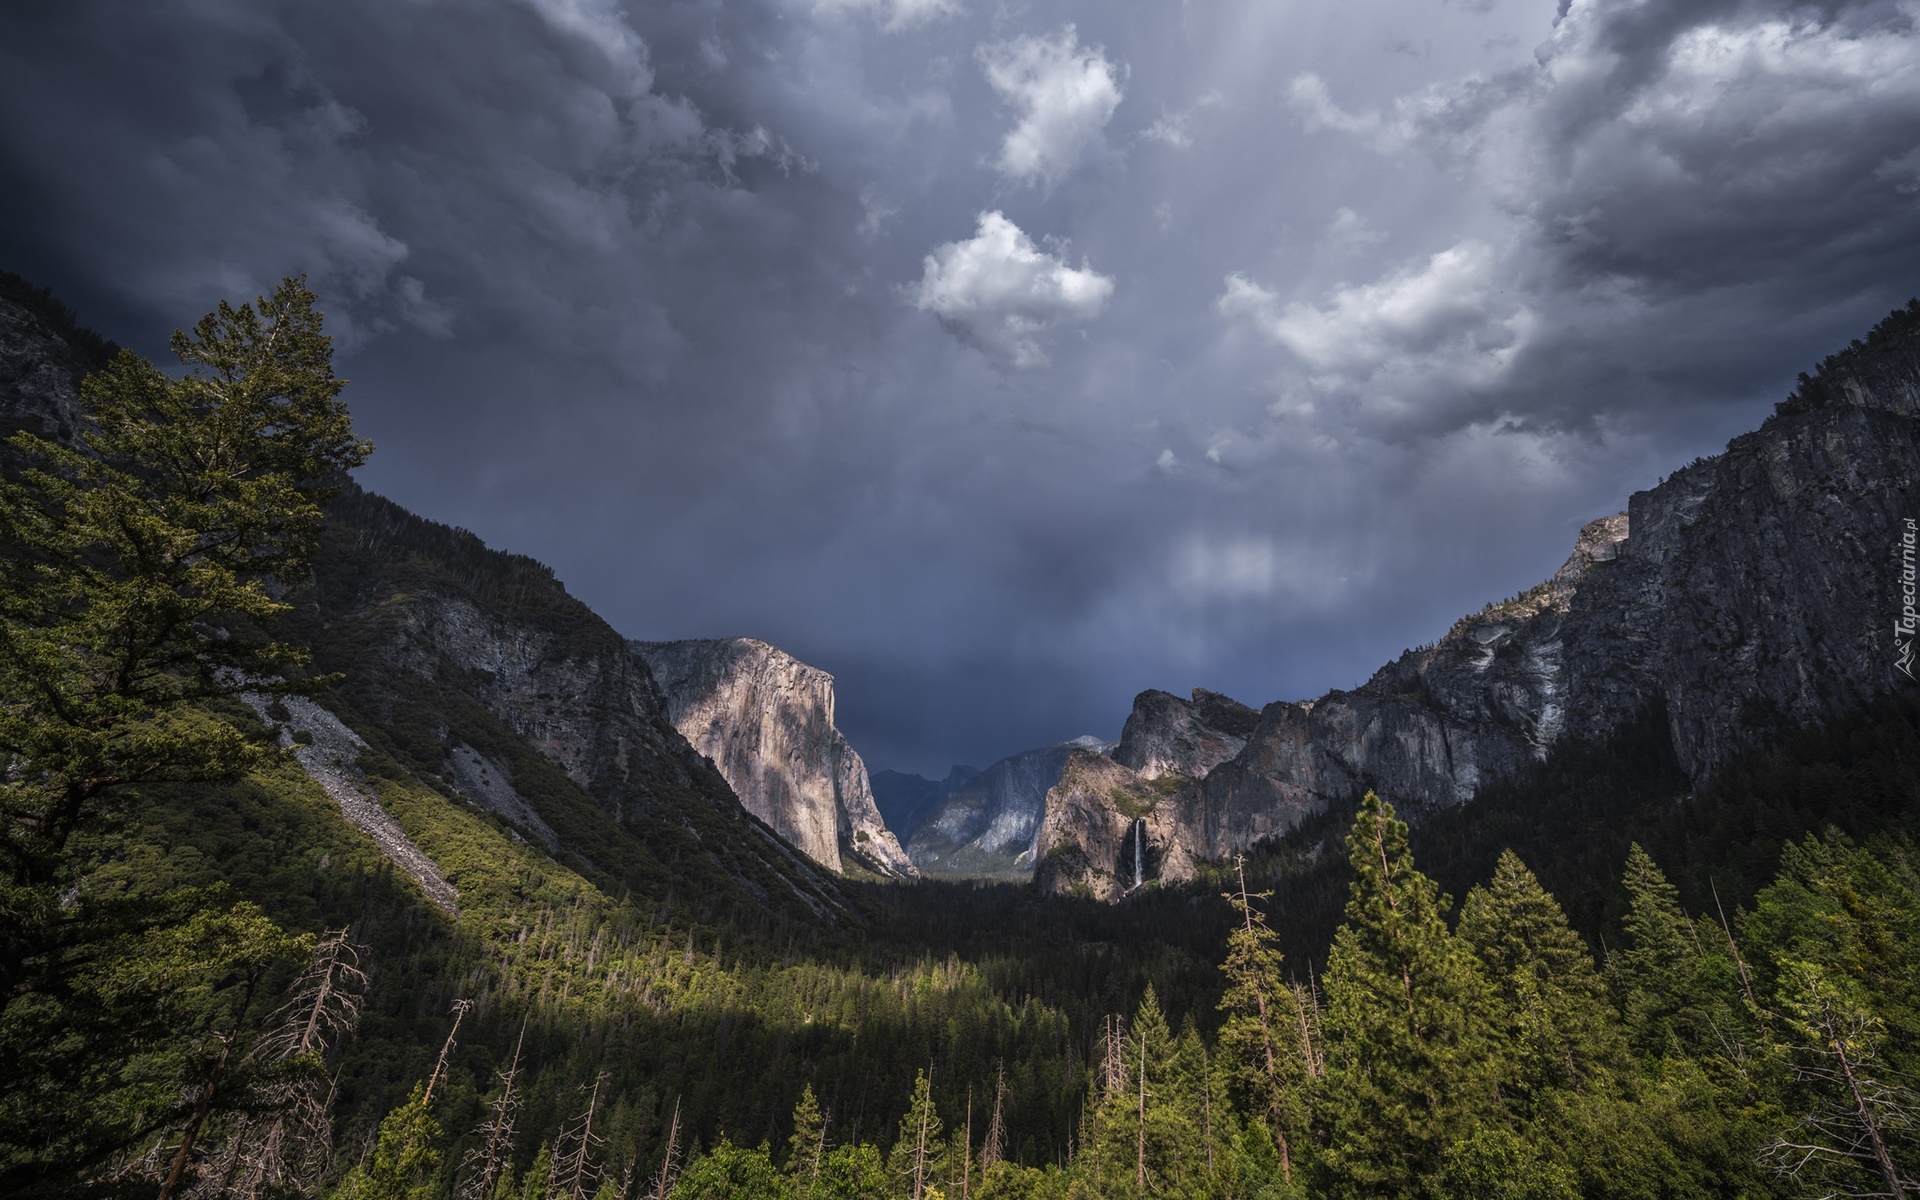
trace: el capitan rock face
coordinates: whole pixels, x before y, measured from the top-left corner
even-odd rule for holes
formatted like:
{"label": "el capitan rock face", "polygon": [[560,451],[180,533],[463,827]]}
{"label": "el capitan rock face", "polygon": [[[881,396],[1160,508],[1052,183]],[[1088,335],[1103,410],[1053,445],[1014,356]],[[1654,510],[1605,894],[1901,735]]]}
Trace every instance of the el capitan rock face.
{"label": "el capitan rock face", "polygon": [[909,876],[918,873],[877,809],[864,763],[834,724],[833,676],[754,638],[630,643],[633,654],[645,663],[662,690],[671,722],[697,751],[711,758],[745,806],[813,860],[835,871],[844,869],[843,854],[854,853],[882,873]]}
{"label": "el capitan rock face", "polygon": [[[1138,698],[1114,766],[1138,768],[1136,778],[1196,776],[1154,810],[1179,854],[1219,857],[1290,828],[1306,815],[1372,787],[1409,813],[1467,801],[1479,787],[1567,739],[1602,737],[1657,702],[1663,707],[1677,761],[1698,780],[1772,727],[1816,723],[1911,681],[1896,671],[1894,581],[1903,522],[1920,514],[1920,309],[1910,307],[1828,362],[1758,429],[1631,498],[1627,512],[1588,523],[1565,564],[1546,583],[1463,619],[1434,644],[1406,653],[1357,688],[1306,701],[1269,704],[1238,750],[1209,764],[1234,734],[1206,722],[1201,707],[1155,691]],[[1099,813],[1083,791],[1048,795],[1046,853],[1096,864],[1109,851],[1115,817]],[[1084,873],[1050,869],[1039,876],[1046,887],[1090,886]]]}

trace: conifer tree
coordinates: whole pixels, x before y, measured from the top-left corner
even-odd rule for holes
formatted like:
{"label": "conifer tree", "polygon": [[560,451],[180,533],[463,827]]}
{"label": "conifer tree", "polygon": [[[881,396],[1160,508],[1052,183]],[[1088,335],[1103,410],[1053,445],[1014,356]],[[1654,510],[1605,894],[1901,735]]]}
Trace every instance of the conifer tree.
{"label": "conifer tree", "polygon": [[803,1194],[809,1194],[817,1187],[827,1151],[825,1122],[810,1082],[803,1087],[803,1092],[792,1113],[793,1132],[789,1140],[787,1171]]}
{"label": "conifer tree", "polygon": [[1604,985],[1585,943],[1570,927],[1558,902],[1510,849],[1501,854],[1489,884],[1472,888],[1464,904],[1457,935],[1476,955],[1497,1001],[1498,1024],[1514,1073],[1503,1082],[1503,1091],[1518,1103],[1523,1117],[1531,1115],[1533,1105],[1550,1089],[1581,1089],[1618,1064],[1624,1051],[1615,1016],[1606,999]]}
{"label": "conifer tree", "polygon": [[507,1069],[500,1074],[501,1090],[478,1132],[479,1142],[469,1153],[465,1167],[467,1175],[458,1192],[462,1200],[488,1200],[501,1180],[509,1175],[519,1098],[515,1091],[526,1026],[524,1019]]}
{"label": "conifer tree", "polygon": [[1450,934],[1442,916],[1448,903],[1434,882],[1416,870],[1407,843],[1407,827],[1377,795],[1369,792],[1346,843],[1355,875],[1344,917],[1328,960],[1326,1024],[1334,1044],[1325,1088],[1328,1143],[1320,1156],[1328,1191],[1335,1196],[1411,1197],[1438,1171],[1444,1149],[1488,1112],[1494,1093],[1493,1041],[1485,1018],[1490,996],[1472,954]]}
{"label": "conifer tree", "polygon": [[918,1071],[908,1109],[901,1119],[889,1160],[889,1169],[910,1200],[922,1200],[933,1179],[944,1173],[940,1137],[942,1126],[931,1095],[931,1081],[927,1070]]}
{"label": "conifer tree", "polygon": [[61,911],[57,896],[68,884],[67,842],[77,830],[110,817],[115,800],[143,783],[234,778],[268,753],[203,705],[209,700],[282,685],[264,682],[302,664],[305,653],[259,632],[288,606],[275,588],[305,574],[337,476],[364,460],[370,446],[354,438],[312,292],[289,278],[273,294],[236,310],[225,303],[171,343],[187,372],[171,377],[127,351],[84,383],[81,400],[84,446],[74,449],[20,432],[10,445],[36,465],[0,484],[0,841],[0,1013],[28,987],[44,987],[63,970],[64,948],[88,926]]}
{"label": "conifer tree", "polygon": [[335,1200],[430,1200],[434,1192],[434,1183],[442,1158],[443,1131],[432,1114],[424,1084],[416,1084],[407,1101],[389,1113],[379,1125],[372,1156],[351,1170],[335,1194]]}
{"label": "conifer tree", "polygon": [[307,964],[247,1057],[255,1074],[253,1111],[242,1116],[202,1173],[204,1179],[222,1181],[218,1191],[237,1200],[254,1200],[262,1194],[287,1190],[310,1194],[332,1148],[330,1103],[334,1085],[325,1071],[325,1058],[356,1025],[369,981],[359,964],[360,951],[343,928],[329,933],[315,943]]}
{"label": "conifer tree", "polygon": [[1784,1011],[1793,1075],[1803,1090],[1803,1113],[1793,1130],[1773,1140],[1762,1152],[1762,1161],[1802,1187],[1816,1187],[1828,1196],[1920,1196],[1920,1094],[1883,1060],[1884,1024],[1866,1005],[1856,984],[1811,962],[1787,962],[1782,972],[1778,998]]}
{"label": "conifer tree", "polygon": [[1647,1056],[1719,1056],[1726,1053],[1731,1040],[1748,1030],[1752,1016],[1739,1001],[1739,972],[1711,929],[1703,936],[1699,923],[1689,918],[1680,905],[1678,890],[1637,842],[1630,847],[1623,883],[1631,904],[1623,921],[1624,945],[1610,956],[1606,979],[1616,1005],[1624,1012],[1634,1051]]}
{"label": "conifer tree", "polygon": [[1227,957],[1221,968],[1228,982],[1218,1008],[1227,1016],[1219,1034],[1222,1053],[1240,1101],[1266,1125],[1280,1154],[1283,1174],[1289,1182],[1293,1174],[1291,1143],[1305,1123],[1310,1042],[1296,996],[1281,975],[1282,956],[1264,916],[1251,901],[1270,897],[1271,893],[1247,893],[1243,862],[1236,862],[1238,891],[1223,894],[1240,919],[1229,935]]}

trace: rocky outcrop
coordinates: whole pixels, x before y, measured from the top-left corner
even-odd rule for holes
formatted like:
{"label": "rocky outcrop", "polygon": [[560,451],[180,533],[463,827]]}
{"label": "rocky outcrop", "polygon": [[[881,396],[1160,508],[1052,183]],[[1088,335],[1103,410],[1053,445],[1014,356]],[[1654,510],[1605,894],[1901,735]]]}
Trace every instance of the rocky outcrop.
{"label": "rocky outcrop", "polygon": [[1197,779],[1239,754],[1259,722],[1259,712],[1219,693],[1196,687],[1189,702],[1163,691],[1149,690],[1137,696],[1112,759],[1149,779],[1173,774]]}
{"label": "rocky outcrop", "polygon": [[[756,920],[846,916],[851,909],[835,880],[743,809],[721,775],[670,724],[664,699],[623,638],[566,591],[548,568],[530,559],[490,550],[471,534],[423,519],[348,482],[329,506],[311,579],[291,588],[279,635],[312,648],[316,670],[341,677],[335,692],[312,710],[305,733],[336,735],[341,751],[331,757],[303,747],[295,755],[355,822],[443,908],[454,902],[434,866],[362,792],[352,760],[362,754],[505,818],[513,827],[608,887],[653,900],[662,914],[705,920],[750,910]],[[0,434],[21,427],[71,443],[76,436],[81,378],[115,351],[46,293],[0,271]]]}
{"label": "rocky outcrop", "polygon": [[[1195,774],[1168,807],[1173,837],[1195,858],[1223,856],[1371,787],[1411,814],[1468,800],[1482,785],[1567,740],[1602,737],[1658,704],[1678,762],[1697,780],[1774,729],[1818,723],[1910,681],[1896,670],[1894,585],[1902,522],[1920,512],[1920,304],[1891,316],[1867,338],[1828,360],[1758,429],[1631,498],[1626,512],[1588,523],[1565,564],[1543,584],[1461,620],[1434,644],[1408,652],[1351,691],[1266,706],[1238,752],[1199,770],[1227,742],[1210,736],[1198,712],[1162,692],[1138,700],[1117,760],[1147,772]],[[1082,853],[1097,866],[1115,820],[1060,797],[1060,836],[1048,853]],[[1079,852],[1070,852],[1072,813],[1090,820]]]}
{"label": "rocky outcrop", "polygon": [[1194,875],[1194,860],[1182,831],[1179,777],[1165,774],[1152,780],[1105,756],[1076,749],[1069,754],[1057,783],[1047,794],[1035,844],[1038,861],[1033,880],[1042,890],[1115,901],[1147,885],[1185,881]]}
{"label": "rocky outcrop", "polygon": [[115,347],[77,325],[72,313],[44,291],[35,289],[17,277],[0,271],[0,435],[23,429],[66,444],[77,443],[80,424],[79,403],[80,379],[103,364]]}
{"label": "rocky outcrop", "polygon": [[1066,742],[1008,756],[951,791],[922,816],[908,841],[907,850],[924,874],[961,878],[1028,879],[1035,869],[1037,838],[1048,792],[1058,783],[1070,756],[1077,751],[1103,757],[1114,746],[1089,735]]}
{"label": "rocky outcrop", "polygon": [[645,663],[664,694],[669,719],[694,748],[711,759],[745,806],[813,860],[837,872],[844,868],[843,855],[851,854],[884,874],[909,876],[918,873],[877,809],[864,763],[834,724],[833,676],[755,638],[630,643],[633,654]]}

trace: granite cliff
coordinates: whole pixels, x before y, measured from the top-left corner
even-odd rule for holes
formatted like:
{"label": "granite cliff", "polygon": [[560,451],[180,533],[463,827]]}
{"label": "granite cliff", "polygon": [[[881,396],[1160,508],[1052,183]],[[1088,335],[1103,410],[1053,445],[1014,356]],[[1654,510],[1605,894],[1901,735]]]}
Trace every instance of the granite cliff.
{"label": "granite cliff", "polygon": [[1479,787],[1568,740],[1601,738],[1658,704],[1678,763],[1697,781],[1774,729],[1818,723],[1912,681],[1896,670],[1894,585],[1903,523],[1920,514],[1920,305],[1915,303],[1825,362],[1758,429],[1631,498],[1626,512],[1588,523],[1563,566],[1540,586],[1462,619],[1433,644],[1405,653],[1357,688],[1265,707],[1245,735],[1204,718],[1203,706],[1151,691],[1138,700],[1113,765],[1140,783],[1189,776],[1137,813],[1141,792],[1124,778],[1062,781],[1047,797],[1038,879],[1051,889],[1100,888],[1100,873],[1119,870],[1112,830],[1137,818],[1167,864],[1226,855],[1371,787],[1413,814],[1470,800]]}
{"label": "granite cliff", "polygon": [[1098,758],[1112,750],[1114,745],[1087,735],[1070,741],[1009,756],[951,789],[920,814],[907,843],[907,851],[923,873],[937,876],[1026,880],[1034,870],[1041,819],[1049,791],[1059,782],[1070,757],[1079,753]]}
{"label": "granite cliff", "polygon": [[664,693],[669,720],[698,752],[710,758],[745,807],[817,863],[839,872],[850,857],[885,875],[910,876],[918,873],[877,809],[865,764],[834,724],[833,676],[754,638],[629,643],[634,657],[644,663]]}

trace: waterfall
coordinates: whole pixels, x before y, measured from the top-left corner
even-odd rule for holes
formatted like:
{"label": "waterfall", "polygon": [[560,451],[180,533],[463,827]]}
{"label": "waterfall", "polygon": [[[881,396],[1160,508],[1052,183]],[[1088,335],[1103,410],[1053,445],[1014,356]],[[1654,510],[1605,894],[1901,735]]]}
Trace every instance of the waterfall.
{"label": "waterfall", "polygon": [[1135,838],[1135,870],[1134,889],[1142,885],[1142,837],[1144,822],[1137,819],[1134,826]]}

